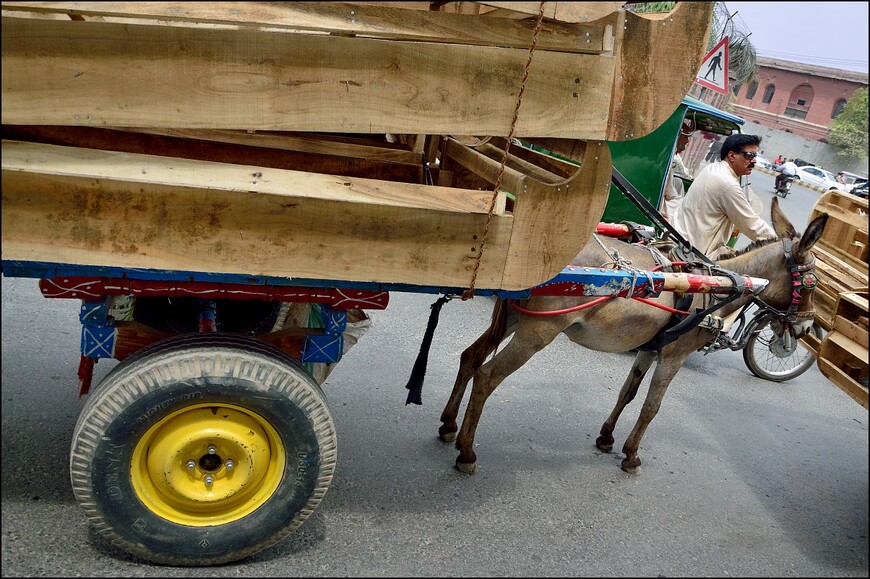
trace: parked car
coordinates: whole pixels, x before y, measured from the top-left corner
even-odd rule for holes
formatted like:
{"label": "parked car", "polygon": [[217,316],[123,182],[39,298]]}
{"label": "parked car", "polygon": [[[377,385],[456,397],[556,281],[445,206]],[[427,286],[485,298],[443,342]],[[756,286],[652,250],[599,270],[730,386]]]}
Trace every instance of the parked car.
{"label": "parked car", "polygon": [[829,171],[815,166],[799,166],[796,177],[805,183],[822,187],[826,190],[831,189],[837,189],[841,191],[847,192],[849,187],[836,181],[835,175]]}
{"label": "parked car", "polygon": [[845,183],[848,190],[850,190],[854,187],[868,180],[866,176],[862,176],[848,171],[841,171],[842,179]]}
{"label": "parked car", "polygon": [[758,154],[755,159],[756,165],[759,167],[767,169],[771,169],[773,165],[769,160]]}
{"label": "parked car", "polygon": [[868,181],[863,181],[852,188],[850,192],[854,195],[868,200]]}

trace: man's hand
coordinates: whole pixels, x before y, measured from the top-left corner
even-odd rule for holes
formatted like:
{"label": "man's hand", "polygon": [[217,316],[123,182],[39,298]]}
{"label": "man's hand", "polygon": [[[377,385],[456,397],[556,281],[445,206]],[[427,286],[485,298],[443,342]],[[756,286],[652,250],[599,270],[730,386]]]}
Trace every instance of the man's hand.
{"label": "man's hand", "polygon": [[723,245],[719,248],[718,255],[718,259],[729,259],[736,256],[737,252],[735,249]]}

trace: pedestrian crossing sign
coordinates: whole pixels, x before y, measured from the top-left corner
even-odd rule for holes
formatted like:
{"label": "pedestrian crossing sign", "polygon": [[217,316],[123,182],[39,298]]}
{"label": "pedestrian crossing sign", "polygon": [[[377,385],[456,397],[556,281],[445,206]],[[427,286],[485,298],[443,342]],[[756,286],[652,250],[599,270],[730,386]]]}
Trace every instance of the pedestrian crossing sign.
{"label": "pedestrian crossing sign", "polygon": [[696,77],[695,82],[700,85],[723,94],[727,94],[728,88],[728,37],[726,36],[711,49],[704,58],[702,62],[701,67]]}

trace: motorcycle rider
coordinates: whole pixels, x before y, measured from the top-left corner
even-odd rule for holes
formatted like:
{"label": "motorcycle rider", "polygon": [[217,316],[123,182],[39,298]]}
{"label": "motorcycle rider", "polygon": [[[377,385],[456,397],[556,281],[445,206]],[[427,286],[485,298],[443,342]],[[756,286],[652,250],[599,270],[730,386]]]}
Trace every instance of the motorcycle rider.
{"label": "motorcycle rider", "polygon": [[776,177],[775,184],[775,188],[778,192],[788,177],[796,177],[798,166],[792,160],[787,160],[780,165],[774,165],[773,170],[780,172]]}

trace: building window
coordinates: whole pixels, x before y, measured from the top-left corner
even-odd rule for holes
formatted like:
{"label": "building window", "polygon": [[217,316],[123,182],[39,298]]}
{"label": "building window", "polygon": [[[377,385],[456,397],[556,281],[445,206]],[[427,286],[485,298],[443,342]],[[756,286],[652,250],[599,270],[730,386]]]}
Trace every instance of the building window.
{"label": "building window", "polygon": [[844,99],[838,99],[835,103],[831,115],[832,119],[837,117],[843,110],[845,106],[847,101]]}
{"label": "building window", "polygon": [[763,104],[768,104],[771,102],[775,92],[775,87],[772,83],[766,87],[762,101]]}
{"label": "building window", "polygon": [[740,84],[735,84],[732,90],[733,94],[735,97],[738,96],[739,91],[742,85]]}
{"label": "building window", "polygon": [[783,113],[783,116],[801,120],[806,119],[809,110],[812,104],[814,97],[814,89],[810,84],[806,83],[794,88],[789,96],[787,105]]}
{"label": "building window", "polygon": [[752,82],[748,87],[745,97],[747,100],[751,100],[754,98],[758,88],[758,82]]}

